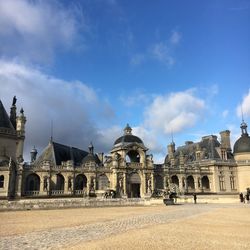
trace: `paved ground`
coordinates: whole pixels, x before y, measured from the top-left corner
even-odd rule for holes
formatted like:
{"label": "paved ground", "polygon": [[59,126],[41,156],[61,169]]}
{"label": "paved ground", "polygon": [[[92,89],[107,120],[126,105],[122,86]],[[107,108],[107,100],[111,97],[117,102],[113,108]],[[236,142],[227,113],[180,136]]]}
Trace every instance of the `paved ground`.
{"label": "paved ground", "polygon": [[74,209],[34,211],[4,212],[0,213],[1,228],[0,231],[0,249],[111,249],[163,249],[167,248],[172,249],[250,249],[250,204],[225,204],[221,205],[213,204],[185,204],[187,205],[166,206],[162,205],[147,207],[88,208]]}

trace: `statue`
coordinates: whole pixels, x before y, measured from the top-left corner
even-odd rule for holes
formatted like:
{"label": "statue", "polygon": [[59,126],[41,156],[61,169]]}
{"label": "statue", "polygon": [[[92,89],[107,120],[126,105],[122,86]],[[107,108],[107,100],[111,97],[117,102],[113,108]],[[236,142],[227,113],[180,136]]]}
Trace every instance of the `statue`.
{"label": "statue", "polygon": [[123,178],[122,176],[119,180],[119,188],[121,195],[123,192]]}
{"label": "statue", "polygon": [[48,178],[46,177],[44,177],[44,191],[47,191],[48,187]]}
{"label": "statue", "polygon": [[150,176],[148,179],[148,188],[147,192],[150,193],[152,192],[152,182]]}
{"label": "statue", "polygon": [[71,190],[72,188],[72,180],[69,176],[68,183],[68,190]]}
{"label": "statue", "polygon": [[15,106],[16,104],[17,99],[15,95],[13,98],[12,106]]}

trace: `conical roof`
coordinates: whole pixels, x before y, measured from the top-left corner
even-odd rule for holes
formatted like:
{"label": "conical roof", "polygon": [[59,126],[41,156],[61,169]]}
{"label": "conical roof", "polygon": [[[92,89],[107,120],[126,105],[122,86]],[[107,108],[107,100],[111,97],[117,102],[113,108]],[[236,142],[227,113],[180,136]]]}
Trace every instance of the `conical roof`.
{"label": "conical roof", "polygon": [[7,128],[13,130],[15,130],[6,111],[0,99],[0,128]]}

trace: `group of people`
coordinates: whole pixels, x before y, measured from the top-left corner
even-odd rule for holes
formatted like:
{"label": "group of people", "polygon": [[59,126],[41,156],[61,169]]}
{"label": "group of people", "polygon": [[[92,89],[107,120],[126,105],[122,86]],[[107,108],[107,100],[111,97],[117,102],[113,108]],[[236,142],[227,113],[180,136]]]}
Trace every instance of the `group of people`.
{"label": "group of people", "polygon": [[245,203],[249,203],[250,197],[250,195],[248,191],[244,197],[243,193],[241,193],[239,194],[240,202]]}

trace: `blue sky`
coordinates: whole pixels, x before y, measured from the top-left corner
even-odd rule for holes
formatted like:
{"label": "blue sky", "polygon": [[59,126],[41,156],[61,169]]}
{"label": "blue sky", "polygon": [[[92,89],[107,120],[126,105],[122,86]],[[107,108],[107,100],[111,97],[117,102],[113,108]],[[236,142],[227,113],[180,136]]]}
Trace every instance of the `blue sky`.
{"label": "blue sky", "polygon": [[48,142],[50,135],[50,124],[53,119],[54,129],[53,136],[56,141],[85,149],[91,140],[95,146],[96,150],[108,153],[115,139],[122,134],[126,123],[130,123],[134,133],[143,139],[145,144],[154,155],[155,162],[161,162],[165,156],[167,144],[171,141],[171,131],[178,147],[188,140],[198,141],[203,135],[216,134],[228,128],[232,135],[232,144],[240,134],[239,126],[241,121],[240,106],[242,106],[245,120],[249,122],[250,112],[250,0],[172,1],[165,0],[149,1],[138,0],[132,1],[116,0],[48,1],[8,1],[0,0],[0,97],[8,111],[13,96],[17,95],[19,107],[23,107],[27,116],[26,155],[34,144],[40,152]]}

